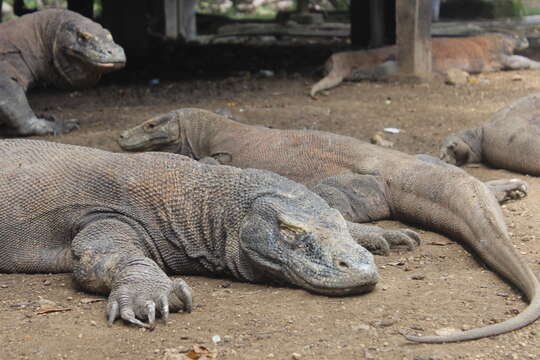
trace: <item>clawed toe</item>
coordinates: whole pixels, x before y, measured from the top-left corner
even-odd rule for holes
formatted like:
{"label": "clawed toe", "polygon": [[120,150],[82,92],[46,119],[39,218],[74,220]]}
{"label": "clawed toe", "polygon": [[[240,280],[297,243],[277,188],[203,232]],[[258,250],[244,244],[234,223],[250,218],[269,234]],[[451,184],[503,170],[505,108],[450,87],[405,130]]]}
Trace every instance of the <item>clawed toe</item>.
{"label": "clawed toe", "polygon": [[110,295],[107,307],[107,315],[109,327],[113,324],[116,319],[121,319],[130,324],[137,326],[146,328],[151,330],[155,328],[157,313],[159,313],[166,324],[170,311],[175,312],[183,309],[186,312],[191,312],[192,308],[192,297],[190,288],[183,280],[175,278],[169,291],[162,292],[162,294],[156,297],[135,292],[131,292],[126,288],[120,289]]}
{"label": "clawed toe", "polygon": [[419,246],[421,242],[419,234],[409,229],[399,229],[401,230],[390,231],[386,231],[383,236],[388,242],[391,248],[398,246],[405,246],[409,251],[413,251]]}

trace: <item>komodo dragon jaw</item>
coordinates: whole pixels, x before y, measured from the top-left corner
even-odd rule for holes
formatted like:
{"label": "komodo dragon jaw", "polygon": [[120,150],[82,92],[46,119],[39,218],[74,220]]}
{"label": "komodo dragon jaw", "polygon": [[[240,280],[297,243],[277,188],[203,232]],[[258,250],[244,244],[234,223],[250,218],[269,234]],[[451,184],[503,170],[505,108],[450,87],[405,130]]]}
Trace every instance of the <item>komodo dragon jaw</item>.
{"label": "komodo dragon jaw", "polygon": [[55,67],[69,85],[76,87],[80,87],[95,83],[103,73],[119,69],[125,66],[126,62],[126,57],[123,49],[114,42],[110,32],[91,20],[83,18],[83,21],[78,17],[76,21],[68,20],[58,28],[54,41],[53,59]]}
{"label": "komodo dragon jaw", "polygon": [[[166,114],[160,115],[150,119],[139,125],[127,130],[123,131],[117,141],[123,150],[130,151],[137,151],[158,149],[161,151],[177,151],[176,146],[181,143],[180,134],[180,129],[176,112],[171,112]],[[166,150],[171,147],[175,149]]]}
{"label": "komodo dragon jaw", "polygon": [[[250,214],[245,218],[240,229],[240,247],[253,267],[278,282],[294,285],[317,294],[339,296],[364,293],[373,290],[378,280],[378,275],[373,255],[353,240],[349,232],[344,218],[337,210],[329,208],[324,200],[306,190],[305,192],[268,194],[258,198],[253,203]],[[314,217],[313,209],[319,209]]]}

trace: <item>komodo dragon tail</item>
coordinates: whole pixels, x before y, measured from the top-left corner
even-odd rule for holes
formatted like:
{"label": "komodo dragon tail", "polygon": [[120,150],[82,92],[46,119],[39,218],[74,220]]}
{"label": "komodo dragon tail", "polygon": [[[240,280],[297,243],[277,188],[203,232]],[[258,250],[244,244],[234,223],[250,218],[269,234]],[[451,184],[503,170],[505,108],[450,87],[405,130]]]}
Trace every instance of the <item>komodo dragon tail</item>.
{"label": "komodo dragon tail", "polygon": [[[415,203],[425,210],[420,216],[426,216],[428,220],[446,233],[458,235],[466,245],[472,248],[490,268],[505,278],[514,286],[525,294],[530,303],[524,311],[515,317],[499,323],[479,328],[442,336],[414,336],[402,334],[410,341],[427,343],[439,343],[465,341],[496,335],[512,331],[528,325],[540,317],[540,283],[528,264],[523,260],[513,247],[499,206],[494,198],[485,185],[473,178],[459,178],[453,185],[449,185],[444,188],[435,202],[429,197],[413,196]],[[412,183],[411,193],[422,194],[418,190],[426,190],[426,186]],[[435,175],[429,183],[438,182]],[[406,206],[409,201],[401,202],[400,207]]]}
{"label": "komodo dragon tail", "polygon": [[317,93],[321,91],[329,89],[337,86],[342,83],[345,77],[349,74],[351,69],[349,67],[341,63],[343,62],[340,56],[341,54],[338,53],[331,56],[327,61],[325,65],[325,70],[327,71],[327,75],[311,87],[310,95],[313,99]]}

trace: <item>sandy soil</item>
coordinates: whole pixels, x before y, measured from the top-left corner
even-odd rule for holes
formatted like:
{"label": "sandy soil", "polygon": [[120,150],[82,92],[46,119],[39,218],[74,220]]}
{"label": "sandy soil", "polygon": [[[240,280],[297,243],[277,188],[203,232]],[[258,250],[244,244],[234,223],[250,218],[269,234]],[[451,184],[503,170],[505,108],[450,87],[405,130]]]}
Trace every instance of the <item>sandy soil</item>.
{"label": "sandy soil", "polygon": [[[464,329],[481,326],[506,319],[524,308],[525,303],[520,295],[455,242],[440,235],[420,229],[424,244],[415,252],[393,252],[389,257],[377,257],[381,280],[376,290],[368,295],[343,298],[329,298],[310,294],[302,290],[240,283],[231,279],[185,277],[195,293],[196,308],[192,314],[173,314],[167,326],[160,324],[153,332],[124,325],[118,320],[111,329],[105,325],[105,299],[76,290],[69,274],[0,274],[0,359],[164,359],[164,350],[200,344],[216,351],[218,359],[540,359],[540,321],[519,331],[493,338],[464,343],[440,345],[419,345],[407,343],[398,331],[430,333],[442,328]],[[81,120],[81,129],[71,134],[46,139],[118,151],[116,138],[120,131],[159,113],[181,107],[199,107],[213,110],[228,106],[241,121],[281,128],[307,128],[331,131],[366,140],[385,127],[398,127],[403,131],[396,135],[384,134],[386,139],[395,142],[395,148],[412,154],[421,152],[435,155],[443,137],[458,130],[479,125],[497,109],[517,98],[540,90],[540,72],[521,71],[483,75],[477,82],[458,87],[446,85],[439,81],[422,85],[383,83],[348,83],[315,100],[306,96],[308,87],[315,78],[292,74],[263,78],[242,74],[214,80],[164,81],[151,88],[144,80],[127,85],[104,85],[87,91],[67,92],[42,90],[29,94],[34,110]],[[504,212],[515,247],[540,275],[540,182],[538,178],[482,167],[470,167],[466,170],[484,180],[515,177],[529,181],[530,193],[526,199],[505,204]],[[405,225],[385,220],[379,225],[396,228]],[[211,340],[216,334],[222,339],[216,344]],[[48,310],[67,310],[59,312],[42,313]]]}

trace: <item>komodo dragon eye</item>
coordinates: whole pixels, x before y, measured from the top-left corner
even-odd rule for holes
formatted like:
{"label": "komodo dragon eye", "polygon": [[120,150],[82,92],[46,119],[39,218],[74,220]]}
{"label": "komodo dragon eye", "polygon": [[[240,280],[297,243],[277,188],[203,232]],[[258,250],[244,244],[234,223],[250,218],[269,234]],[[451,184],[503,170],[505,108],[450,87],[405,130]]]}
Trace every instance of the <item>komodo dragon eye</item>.
{"label": "komodo dragon eye", "polygon": [[79,39],[84,40],[84,41],[88,40],[92,38],[92,35],[90,33],[86,32],[79,32],[78,35]]}
{"label": "komodo dragon eye", "polygon": [[283,236],[283,238],[288,244],[293,245],[298,245],[298,239],[303,238],[307,234],[305,230],[300,226],[296,224],[291,224],[293,223],[289,222],[278,216],[278,222],[280,231]]}
{"label": "komodo dragon eye", "polygon": [[144,131],[150,132],[160,125],[168,122],[172,120],[173,115],[172,114],[168,114],[155,119],[153,119],[146,122],[143,127]]}

